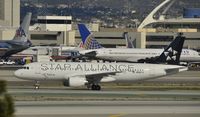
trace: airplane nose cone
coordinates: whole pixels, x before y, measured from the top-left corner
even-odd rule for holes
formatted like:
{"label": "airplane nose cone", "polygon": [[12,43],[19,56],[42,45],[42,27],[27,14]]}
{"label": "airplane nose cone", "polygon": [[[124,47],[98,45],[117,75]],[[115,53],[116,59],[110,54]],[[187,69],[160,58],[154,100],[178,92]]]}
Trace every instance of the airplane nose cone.
{"label": "airplane nose cone", "polygon": [[14,72],[14,74],[15,76],[20,78],[22,75],[22,74],[21,70],[18,70]]}

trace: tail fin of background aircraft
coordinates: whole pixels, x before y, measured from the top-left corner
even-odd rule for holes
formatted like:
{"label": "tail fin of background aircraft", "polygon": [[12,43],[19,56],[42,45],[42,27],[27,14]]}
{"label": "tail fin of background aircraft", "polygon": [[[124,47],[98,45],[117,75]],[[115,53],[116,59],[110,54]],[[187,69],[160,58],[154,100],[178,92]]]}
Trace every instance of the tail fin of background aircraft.
{"label": "tail fin of background aircraft", "polygon": [[79,48],[83,48],[83,42],[80,42],[77,47]]}
{"label": "tail fin of background aircraft", "polygon": [[170,45],[166,48],[165,48],[163,52],[156,60],[156,62],[161,63],[165,63],[177,65],[180,63],[180,58],[181,54],[185,39],[185,37],[183,37],[181,33],[175,38],[175,40],[174,41],[170,43]]}
{"label": "tail fin of background aircraft", "polygon": [[87,28],[84,24],[78,24],[78,28],[82,39],[83,44],[83,48],[88,49],[95,49],[102,48],[102,46],[94,39],[92,34]]}
{"label": "tail fin of background aircraft", "polygon": [[29,32],[29,27],[31,19],[32,13],[28,12],[30,13],[27,13],[23,20],[23,21],[20,26],[16,31],[15,38],[14,36],[13,40],[25,42],[30,41],[28,40]]}
{"label": "tail fin of background aircraft", "polygon": [[124,32],[123,35],[124,39],[125,37],[126,43],[126,47],[129,48],[135,48],[132,40],[129,38],[128,33],[129,32]]}
{"label": "tail fin of background aircraft", "polygon": [[179,65],[180,61],[180,58],[181,54],[185,39],[186,38],[181,35],[183,34],[179,34],[169,45],[168,47],[164,49],[164,50],[161,54],[160,56],[153,57],[139,60],[138,62],[154,63],[159,64],[165,63],[175,65]]}

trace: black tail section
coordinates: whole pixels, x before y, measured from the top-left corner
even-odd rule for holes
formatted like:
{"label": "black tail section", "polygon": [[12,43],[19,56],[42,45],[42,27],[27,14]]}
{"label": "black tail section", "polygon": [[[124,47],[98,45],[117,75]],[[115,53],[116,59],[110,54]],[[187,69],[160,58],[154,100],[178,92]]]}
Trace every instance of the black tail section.
{"label": "black tail section", "polygon": [[182,36],[182,33],[180,33],[175,39],[174,41],[170,43],[170,45],[166,48],[165,48],[163,52],[159,57],[155,59],[156,61],[156,63],[165,63],[169,64],[178,65],[180,62],[180,58],[181,54],[185,39],[186,38]]}
{"label": "black tail section", "polygon": [[182,33],[180,33],[169,45],[168,47],[164,49],[164,50],[161,54],[160,56],[153,57],[139,60],[138,62],[144,63],[143,62],[147,63],[158,64],[166,64],[179,65],[180,61],[180,58],[181,54],[185,39],[186,38],[182,36]]}

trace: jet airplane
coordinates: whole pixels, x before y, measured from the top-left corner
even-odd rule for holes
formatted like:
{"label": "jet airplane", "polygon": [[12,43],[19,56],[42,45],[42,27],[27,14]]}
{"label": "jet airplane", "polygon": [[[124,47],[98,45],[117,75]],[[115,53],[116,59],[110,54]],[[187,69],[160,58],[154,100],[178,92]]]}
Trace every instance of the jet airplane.
{"label": "jet airplane", "polygon": [[6,60],[12,55],[22,51],[28,48],[32,45],[30,41],[29,39],[28,41],[29,31],[29,27],[32,13],[31,15],[31,13],[27,13],[27,14],[24,19],[20,26],[16,31],[16,33],[13,39],[11,40],[0,41],[0,58],[4,60]]}
{"label": "jet airplane", "polygon": [[[84,24],[78,24],[79,30],[82,37],[83,44],[84,43],[86,43],[85,50],[80,51],[80,54],[89,58],[102,60],[107,61],[127,62],[137,62],[142,63],[147,62],[145,63],[150,63],[154,62],[151,60],[156,57],[160,56],[164,49],[149,49],[131,48],[104,48],[94,39],[93,35],[87,28]],[[199,53],[193,50],[189,49],[183,49],[181,53],[180,61],[183,62],[189,63],[196,62],[200,62],[200,58]],[[180,38],[184,39],[186,38],[181,35],[179,35],[175,38]],[[174,43],[176,41],[174,41],[170,43]],[[94,43],[89,43],[91,42],[96,42]],[[176,46],[175,44],[174,46]],[[98,48],[95,48],[96,47]]]}

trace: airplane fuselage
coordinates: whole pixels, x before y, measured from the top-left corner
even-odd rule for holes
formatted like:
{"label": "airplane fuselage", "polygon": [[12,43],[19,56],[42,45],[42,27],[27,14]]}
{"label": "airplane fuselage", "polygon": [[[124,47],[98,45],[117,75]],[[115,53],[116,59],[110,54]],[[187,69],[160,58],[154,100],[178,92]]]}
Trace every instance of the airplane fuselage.
{"label": "airplane fuselage", "polygon": [[15,54],[25,49],[29,48],[29,47],[28,43],[17,41],[13,40],[10,40],[6,41],[0,41],[0,57],[8,57],[13,54]]}
{"label": "airplane fuselage", "polygon": [[[22,79],[31,80],[63,80],[63,81],[69,78],[78,77],[86,78],[88,76],[95,76],[96,73],[97,77],[98,77],[102,76],[101,81],[102,82],[132,82],[142,80],[146,80],[148,79],[160,77],[174,73],[180,72],[182,70],[180,69],[186,70],[186,67],[181,66],[169,65],[144,64],[126,63],[89,63],[69,62],[65,63],[55,62],[51,62],[47,63],[32,63],[24,66],[25,69],[16,70],[15,75],[18,77]],[[174,68],[175,72],[171,72]]]}
{"label": "airplane fuselage", "polygon": [[[103,49],[98,49],[88,50],[82,51],[83,55],[86,53],[93,52],[95,52],[96,55],[90,55],[98,59],[114,61],[119,61],[134,62],[138,62],[140,60],[153,57],[160,56],[160,55],[163,51],[163,49],[139,49],[135,48],[131,49],[127,48],[101,48]],[[198,62],[200,61],[200,57],[198,53],[199,52],[197,52],[193,50],[187,49],[183,49],[181,54],[180,61],[183,62]]]}

